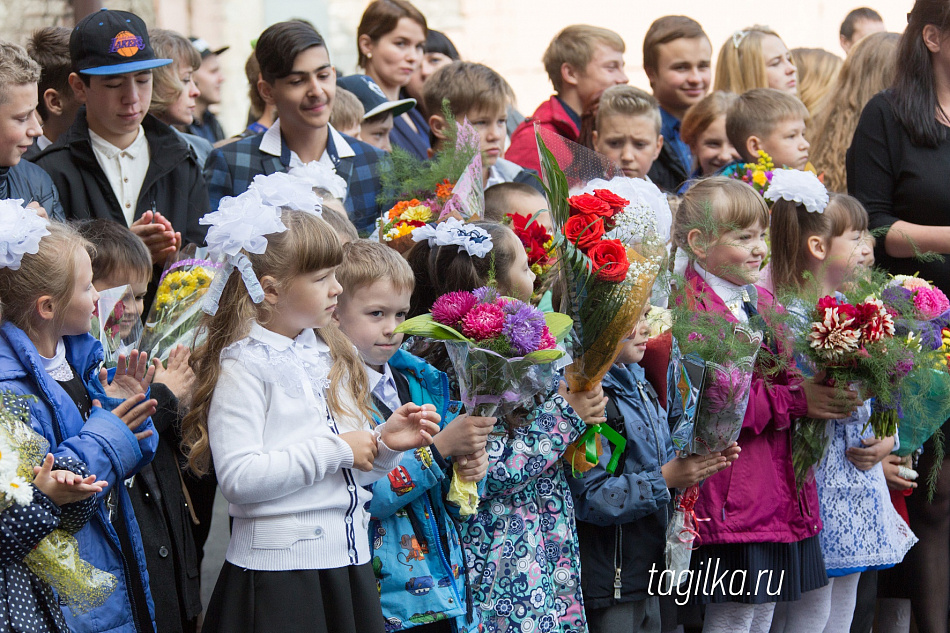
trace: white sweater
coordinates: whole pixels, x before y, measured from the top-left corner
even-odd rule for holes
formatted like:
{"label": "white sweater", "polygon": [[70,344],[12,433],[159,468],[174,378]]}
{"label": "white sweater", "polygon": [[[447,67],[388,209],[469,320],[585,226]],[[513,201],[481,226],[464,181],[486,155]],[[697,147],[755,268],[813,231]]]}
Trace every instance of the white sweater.
{"label": "white sweater", "polygon": [[372,473],[353,470],[353,452],[337,434],[360,428],[369,430],[369,421],[335,420],[329,416],[325,397],[331,360],[328,346],[309,329],[293,340],[254,324],[248,337],[227,347],[221,354],[221,371],[211,402],[208,421],[211,449],[218,482],[234,519],[227,560],[240,567],[268,571],[332,568],[362,564],[370,560],[367,530],[369,516],[366,510],[372,494],[363,488],[396,467],[402,454],[380,443]]}

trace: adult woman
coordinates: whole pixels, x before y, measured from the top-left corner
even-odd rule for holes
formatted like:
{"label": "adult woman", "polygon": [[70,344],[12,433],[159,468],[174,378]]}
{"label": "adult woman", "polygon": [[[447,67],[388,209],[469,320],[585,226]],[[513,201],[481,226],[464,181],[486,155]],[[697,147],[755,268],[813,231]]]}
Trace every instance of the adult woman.
{"label": "adult woman", "polygon": [[410,81],[405,88],[405,92],[411,97],[417,100],[417,108],[421,107],[423,86],[425,82],[439,67],[461,59],[457,49],[448,37],[442,32],[431,29],[428,32],[425,44],[425,52],[422,62],[417,68]]}
{"label": "adult woman", "polygon": [[847,189],[845,166],[845,155],[854,135],[854,131],[863,108],[873,96],[893,83],[899,34],[882,32],[869,35],[853,47],[829,93],[817,111],[813,112],[810,157],[817,170],[824,175],[824,183],[830,191],[844,193]]}
{"label": "adult woman", "polygon": [[[923,262],[914,258],[916,252],[950,253],[950,184],[946,176],[950,168],[950,116],[950,2],[946,0],[917,0],[908,17],[908,25],[900,40],[893,87],[871,99],[863,111],[847,156],[847,176],[849,192],[860,200],[868,210],[871,228],[886,229],[886,235],[878,240],[877,261],[892,273],[919,273],[922,278],[932,280],[945,292],[950,292],[950,260]],[[918,629],[923,633],[946,632],[948,623],[948,596],[950,592],[950,466],[945,459],[932,504],[920,491],[907,498],[911,527],[921,540],[904,559],[908,569],[906,587],[910,594]],[[927,473],[933,464],[934,448],[927,444],[917,470]],[[950,425],[944,424],[944,433],[950,432]]]}
{"label": "adult woman", "polygon": [[[358,64],[380,87],[390,101],[402,99],[401,91],[410,81],[417,68],[422,62],[427,34],[427,26],[425,18],[419,10],[406,0],[373,0],[365,10],[358,28]],[[423,159],[427,158],[427,151],[430,147],[428,126],[417,108],[395,118],[390,137],[391,143]]]}
{"label": "adult woman", "polygon": [[741,94],[755,88],[771,88],[785,91],[797,97],[797,70],[791,54],[778,34],[766,26],[755,25],[736,32],[723,44],[716,64],[715,89]]}

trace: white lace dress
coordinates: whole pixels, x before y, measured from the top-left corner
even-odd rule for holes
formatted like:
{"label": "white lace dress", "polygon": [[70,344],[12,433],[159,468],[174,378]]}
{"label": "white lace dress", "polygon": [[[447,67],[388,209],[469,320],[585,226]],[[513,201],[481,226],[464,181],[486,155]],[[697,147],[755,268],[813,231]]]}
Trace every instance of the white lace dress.
{"label": "white lace dress", "polygon": [[859,470],[847,459],[846,450],[851,447],[863,447],[861,439],[874,436],[870,427],[862,433],[870,412],[870,400],[849,418],[830,422],[828,428],[831,437],[827,454],[815,470],[823,528],[819,536],[828,576],[842,576],[867,570],[887,568],[899,563],[908,551],[918,540],[893,507],[881,463],[866,471]]}

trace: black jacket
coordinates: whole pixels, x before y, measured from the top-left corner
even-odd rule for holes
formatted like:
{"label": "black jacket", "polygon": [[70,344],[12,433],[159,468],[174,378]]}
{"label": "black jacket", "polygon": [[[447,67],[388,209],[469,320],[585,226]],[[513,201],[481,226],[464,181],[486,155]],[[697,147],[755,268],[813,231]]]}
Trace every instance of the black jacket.
{"label": "black jacket", "polygon": [[649,178],[664,192],[676,194],[683,183],[689,178],[689,174],[676,156],[670,145],[664,143],[658,158],[653,163],[648,173]]}
{"label": "black jacket", "polygon": [[155,606],[155,618],[158,631],[162,633],[192,633],[196,630],[197,618],[201,611],[199,564],[192,528],[192,519],[183,490],[183,482],[179,468],[181,434],[177,400],[168,388],[160,384],[152,384],[152,394],[159,402],[158,410],[152,418],[160,438],[153,461],[135,475],[129,493],[140,530],[148,569],[150,590]]}
{"label": "black jacket", "polygon": [[58,193],[50,177],[44,170],[33,164],[22,159],[16,166],[0,168],[0,199],[23,199],[25,205],[35,201],[43,207],[51,220],[65,221],[64,211],[60,203]]}
{"label": "black jacket", "polygon": [[[174,228],[181,233],[184,241],[203,245],[206,229],[198,223],[199,218],[209,212],[208,192],[195,156],[186,143],[166,125],[148,114],[142,123],[150,150],[150,164],[137,201],[134,217],[138,218],[147,210],[154,208],[169,220]],[[125,216],[106,176],[97,161],[90,140],[85,108],[83,106],[69,130],[35,159],[35,163],[49,173],[57,189],[67,219],[104,218],[126,224]]]}

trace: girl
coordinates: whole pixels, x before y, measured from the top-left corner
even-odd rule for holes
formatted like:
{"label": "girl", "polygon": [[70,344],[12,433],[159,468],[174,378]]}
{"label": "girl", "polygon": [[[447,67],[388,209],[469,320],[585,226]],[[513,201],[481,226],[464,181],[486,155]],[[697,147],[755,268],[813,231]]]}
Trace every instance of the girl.
{"label": "girl", "polygon": [[[776,601],[796,600],[805,592],[827,584],[818,538],[820,523],[816,491],[813,482],[797,492],[791,460],[790,425],[795,417],[839,418],[855,410],[857,398],[835,401],[835,389],[803,381],[791,362],[791,369],[771,372],[767,379],[760,363],[750,389],[749,402],[738,443],[743,453],[730,469],[707,478],[695,508],[697,516],[710,520],[698,522],[700,547],[691,560],[692,568],[745,579],[742,589],[713,586],[698,597],[707,604],[704,632],[768,631]],[[770,214],[761,196],[742,182],[718,176],[698,181],[684,196],[675,219],[673,239],[691,258],[685,272],[686,291],[697,310],[717,312],[733,323],[755,324],[759,311],[774,304],[770,293],[754,285],[767,250],[765,239]],[[760,357],[772,353],[764,340]],[[773,584],[767,587],[768,570],[772,570]]]}
{"label": "girl", "polygon": [[809,135],[813,140],[809,153],[815,166],[824,176],[824,183],[829,191],[843,193],[847,191],[845,155],[854,135],[861,112],[871,97],[890,86],[893,81],[899,35],[895,33],[875,33],[859,41],[852,49],[842,66],[829,97],[817,111],[813,111],[813,129]]}
{"label": "girl", "polygon": [[[96,498],[81,522],[66,521],[69,513],[65,507],[62,521],[77,531],[81,556],[92,565],[116,576],[117,587],[103,604],[77,618],[65,611],[70,630],[134,633],[153,630],[153,611],[140,532],[123,482],[151,460],[158,442],[149,416],[155,411],[155,400],[145,400],[144,390],[152,376],[145,371],[146,358],[133,352],[131,365],[121,358],[112,382],[103,386],[106,373],[98,370],[103,358],[101,344],[88,334],[98,294],[92,285],[93,272],[88,250],[91,246],[72,229],[63,224],[34,225],[37,220],[29,210],[13,218],[4,207],[0,230],[4,253],[33,239],[36,253],[24,253],[18,262],[5,257],[0,268],[0,289],[3,317],[0,334],[0,390],[36,396],[29,408],[34,430],[50,442],[50,451],[59,462],[85,477],[90,473],[110,491]],[[40,530],[25,535],[17,554],[19,559],[55,526],[56,507],[35,498],[34,506],[43,506],[47,513]],[[53,612],[54,603],[37,600],[30,608],[46,611],[46,630],[65,630],[62,617]],[[38,591],[39,583],[25,571],[15,575],[9,567],[5,572],[9,590],[31,586]],[[112,414],[100,406],[100,402],[114,407]],[[124,402],[115,398],[131,394]],[[53,503],[64,503],[54,496]],[[4,604],[19,605],[15,600]]]}
{"label": "girl", "polygon": [[[827,454],[815,471],[823,529],[820,535],[822,554],[829,578],[829,586],[803,594],[801,601],[787,604],[787,630],[801,630],[805,619],[811,624],[807,630],[820,631],[822,614],[827,620],[822,629],[827,633],[850,631],[860,572],[869,569],[881,569],[898,564],[917,539],[892,505],[881,462],[894,448],[894,437],[875,441],[872,429],[864,429],[871,409],[867,401],[854,415],[830,423],[831,440]],[[777,290],[789,292],[806,290],[808,273],[818,287],[820,297],[840,291],[871,250],[863,236],[867,226],[867,214],[859,202],[850,196],[836,193],[822,212],[810,212],[792,200],[797,192],[783,189],[783,179],[774,177],[770,194],[785,195],[772,206],[773,282]],[[802,321],[798,336],[804,336],[807,322],[807,309],[804,304],[790,308]],[[815,188],[822,186],[814,176]]]}
{"label": "girl", "polygon": [[689,145],[694,161],[692,175],[679,191],[682,195],[695,179],[712,175],[727,165],[741,158],[729,140],[726,131],[726,113],[736,98],[735,94],[722,91],[714,91],[688,110],[681,123],[681,138]]}
{"label": "girl", "polygon": [[[480,611],[486,630],[502,633],[531,630],[561,633],[586,631],[573,504],[560,460],[567,446],[579,437],[586,427],[562,395],[554,390],[536,397],[537,404],[529,411],[521,411],[498,420],[486,446],[489,457],[488,473],[478,513],[462,524],[463,542],[469,557],[469,570],[476,610]],[[422,240],[407,253],[417,279],[411,310],[413,314],[427,313],[436,297],[448,292],[473,290],[489,283],[492,269],[500,293],[528,301],[534,281],[522,243],[509,228],[493,222],[476,222],[491,235],[494,250],[485,258],[471,256],[456,243],[438,247]],[[429,355],[432,363],[453,377],[451,367],[442,359]],[[606,404],[601,392],[589,409],[602,413]]]}
{"label": "girl", "polygon": [[766,26],[755,25],[734,33],[722,46],[716,65],[715,90],[722,90],[740,94],[754,88],[773,88],[798,96],[797,70],[791,54],[778,34]]}
{"label": "girl", "polygon": [[[370,564],[367,533],[369,493],[364,487],[396,467],[403,451],[429,444],[439,417],[432,406],[402,405],[386,423],[372,430],[366,374],[352,344],[330,322],[340,289],[333,271],[342,259],[342,249],[331,227],[314,215],[264,205],[253,191],[222,203],[226,216],[211,214],[208,244],[219,254],[225,241],[241,273],[226,276],[217,311],[202,322],[208,341],[195,352],[196,384],[192,409],[183,421],[183,440],[193,471],[207,473],[213,459],[219,485],[229,503],[233,522],[227,559],[217,581],[202,629],[211,633],[321,631],[348,633],[382,630],[381,604]],[[242,225],[243,237],[229,235],[230,226]]]}
{"label": "girl", "polygon": [[798,91],[800,99],[812,116],[816,113],[833,87],[843,62],[840,57],[823,49],[803,48],[796,48],[791,51],[798,73],[799,79]]}

